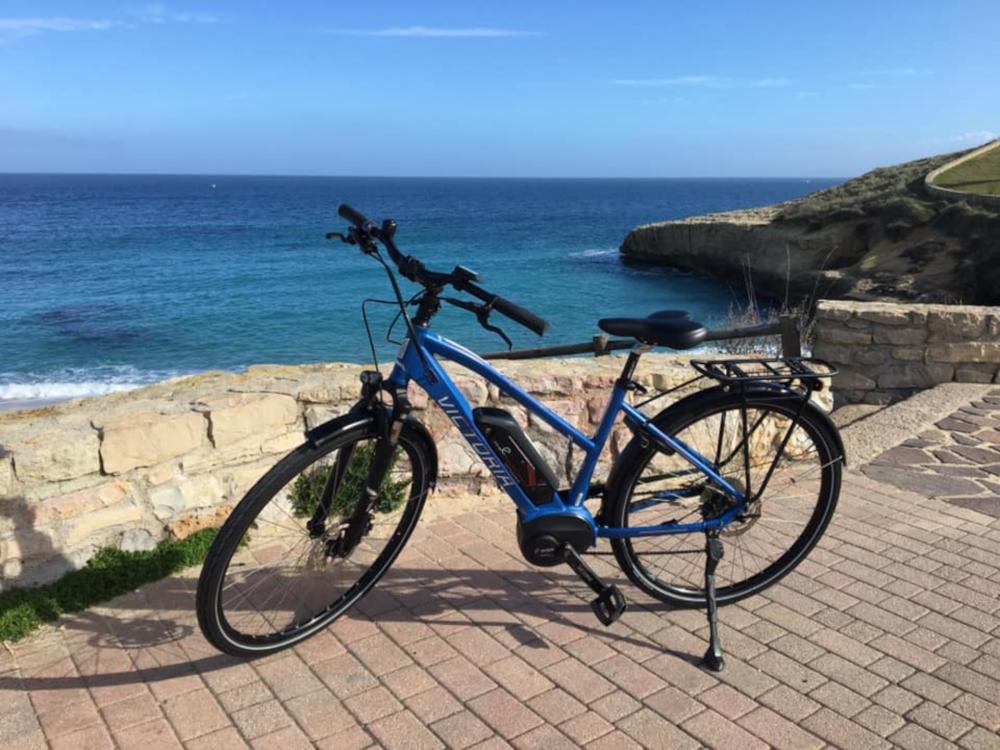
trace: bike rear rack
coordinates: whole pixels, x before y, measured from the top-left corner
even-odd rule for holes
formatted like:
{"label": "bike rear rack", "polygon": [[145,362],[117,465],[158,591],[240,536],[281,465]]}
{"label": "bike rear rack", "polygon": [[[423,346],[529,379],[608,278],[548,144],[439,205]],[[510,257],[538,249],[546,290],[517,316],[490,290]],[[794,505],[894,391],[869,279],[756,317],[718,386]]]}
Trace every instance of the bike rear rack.
{"label": "bike rear rack", "polygon": [[775,382],[801,380],[806,383],[832,377],[839,371],[827,361],[817,358],[787,357],[789,358],[756,358],[721,360],[690,360],[691,366],[703,375],[727,384],[745,383],[758,381]]}

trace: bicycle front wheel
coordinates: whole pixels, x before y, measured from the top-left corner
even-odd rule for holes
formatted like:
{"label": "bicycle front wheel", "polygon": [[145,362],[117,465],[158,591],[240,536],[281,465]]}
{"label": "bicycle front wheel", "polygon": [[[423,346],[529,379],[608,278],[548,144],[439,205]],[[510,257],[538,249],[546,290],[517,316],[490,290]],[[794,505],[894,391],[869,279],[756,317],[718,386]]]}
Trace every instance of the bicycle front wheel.
{"label": "bicycle front wheel", "polygon": [[[667,409],[655,420],[659,428],[681,440],[715,465],[720,475],[750,499],[744,512],[720,531],[726,552],[716,571],[717,600],[720,605],[736,602],[772,586],[800,563],[821,537],[832,516],[838,499],[843,456],[838,439],[825,415],[809,403],[799,412],[800,400],[789,394],[753,390],[745,396],[719,389],[692,396]],[[607,523],[619,527],[693,523],[721,516],[733,506],[733,499],[710,483],[708,477],[674,452],[668,453],[637,436],[623,452],[613,485],[618,494],[610,499]],[[704,574],[705,539],[702,532],[635,537],[612,541],[618,564],[634,584],[653,597],[678,607],[705,607]]]}
{"label": "bicycle front wheel", "polygon": [[429,448],[416,430],[404,426],[387,473],[365,521],[354,526],[363,534],[356,546],[346,541],[379,439],[372,419],[356,421],[318,448],[307,443],[287,455],[253,486],[224,524],[209,553],[198,583],[197,614],[204,636],[221,651],[238,656],[260,656],[288,647],[327,626],[362,598],[388,570],[413,531],[432,480]]}

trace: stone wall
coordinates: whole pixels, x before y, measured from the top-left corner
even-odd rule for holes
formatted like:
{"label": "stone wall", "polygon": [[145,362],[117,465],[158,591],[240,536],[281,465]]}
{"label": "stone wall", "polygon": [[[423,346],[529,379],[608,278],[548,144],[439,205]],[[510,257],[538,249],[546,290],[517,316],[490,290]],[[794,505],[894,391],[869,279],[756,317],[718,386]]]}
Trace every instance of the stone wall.
{"label": "stone wall", "polygon": [[[280,456],[302,442],[304,430],[346,410],[358,397],[360,366],[331,364],[299,367],[256,366],[244,374],[212,373],[171,381],[135,391],[76,401],[40,410],[0,414],[0,566],[3,589],[52,580],[67,570],[80,566],[102,545],[142,550],[169,536],[182,537],[203,526],[217,525],[244,493]],[[623,362],[619,356],[596,359],[544,360],[500,364],[503,370],[574,424],[591,433],[604,408],[606,396]],[[445,502],[453,491],[495,492],[492,479],[441,411],[415,389],[412,396],[418,414],[438,441],[440,468],[439,490],[432,502]],[[551,429],[537,423],[481,379],[456,373],[456,381],[473,403],[502,405],[516,413],[551,465],[563,477],[581,455]],[[682,358],[646,355],[638,379],[653,390],[664,389],[688,379],[692,373]],[[611,455],[615,455],[630,434],[620,425],[612,438]]]}
{"label": "stone wall", "polygon": [[903,399],[915,392],[945,382],[966,382],[981,383],[1000,382],[1000,307],[884,303],[874,302],[822,301],[818,304],[814,349],[816,356],[829,360],[841,370],[834,380],[836,403],[859,403],[883,404]]}

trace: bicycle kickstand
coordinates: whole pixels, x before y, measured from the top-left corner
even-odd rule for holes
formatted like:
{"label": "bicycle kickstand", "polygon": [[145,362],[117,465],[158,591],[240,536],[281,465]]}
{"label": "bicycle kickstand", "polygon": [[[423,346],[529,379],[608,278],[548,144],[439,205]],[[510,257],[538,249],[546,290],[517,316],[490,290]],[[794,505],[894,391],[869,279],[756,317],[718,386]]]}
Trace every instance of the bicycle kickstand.
{"label": "bicycle kickstand", "polygon": [[717,611],[715,576],[716,567],[724,555],[724,548],[718,530],[706,531],[705,588],[710,641],[708,649],[703,658],[702,663],[709,671],[720,672],[724,670],[725,664],[719,637]]}

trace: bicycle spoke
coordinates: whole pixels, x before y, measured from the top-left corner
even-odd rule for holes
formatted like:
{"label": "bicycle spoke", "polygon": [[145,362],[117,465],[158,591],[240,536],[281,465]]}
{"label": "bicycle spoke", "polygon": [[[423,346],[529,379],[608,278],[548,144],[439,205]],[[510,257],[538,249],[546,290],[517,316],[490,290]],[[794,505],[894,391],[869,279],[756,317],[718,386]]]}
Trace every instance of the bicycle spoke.
{"label": "bicycle spoke", "polygon": [[347,597],[377,561],[406,514],[405,509],[422,498],[412,492],[412,465],[404,451],[397,450],[379,496],[373,505],[359,541],[345,558],[339,551],[351,522],[374,449],[374,441],[351,444],[351,454],[336,472],[338,452],[332,453],[288,481],[259,512],[229,563],[221,584],[220,605],[227,624],[244,638],[268,637],[290,633],[317,620]]}

